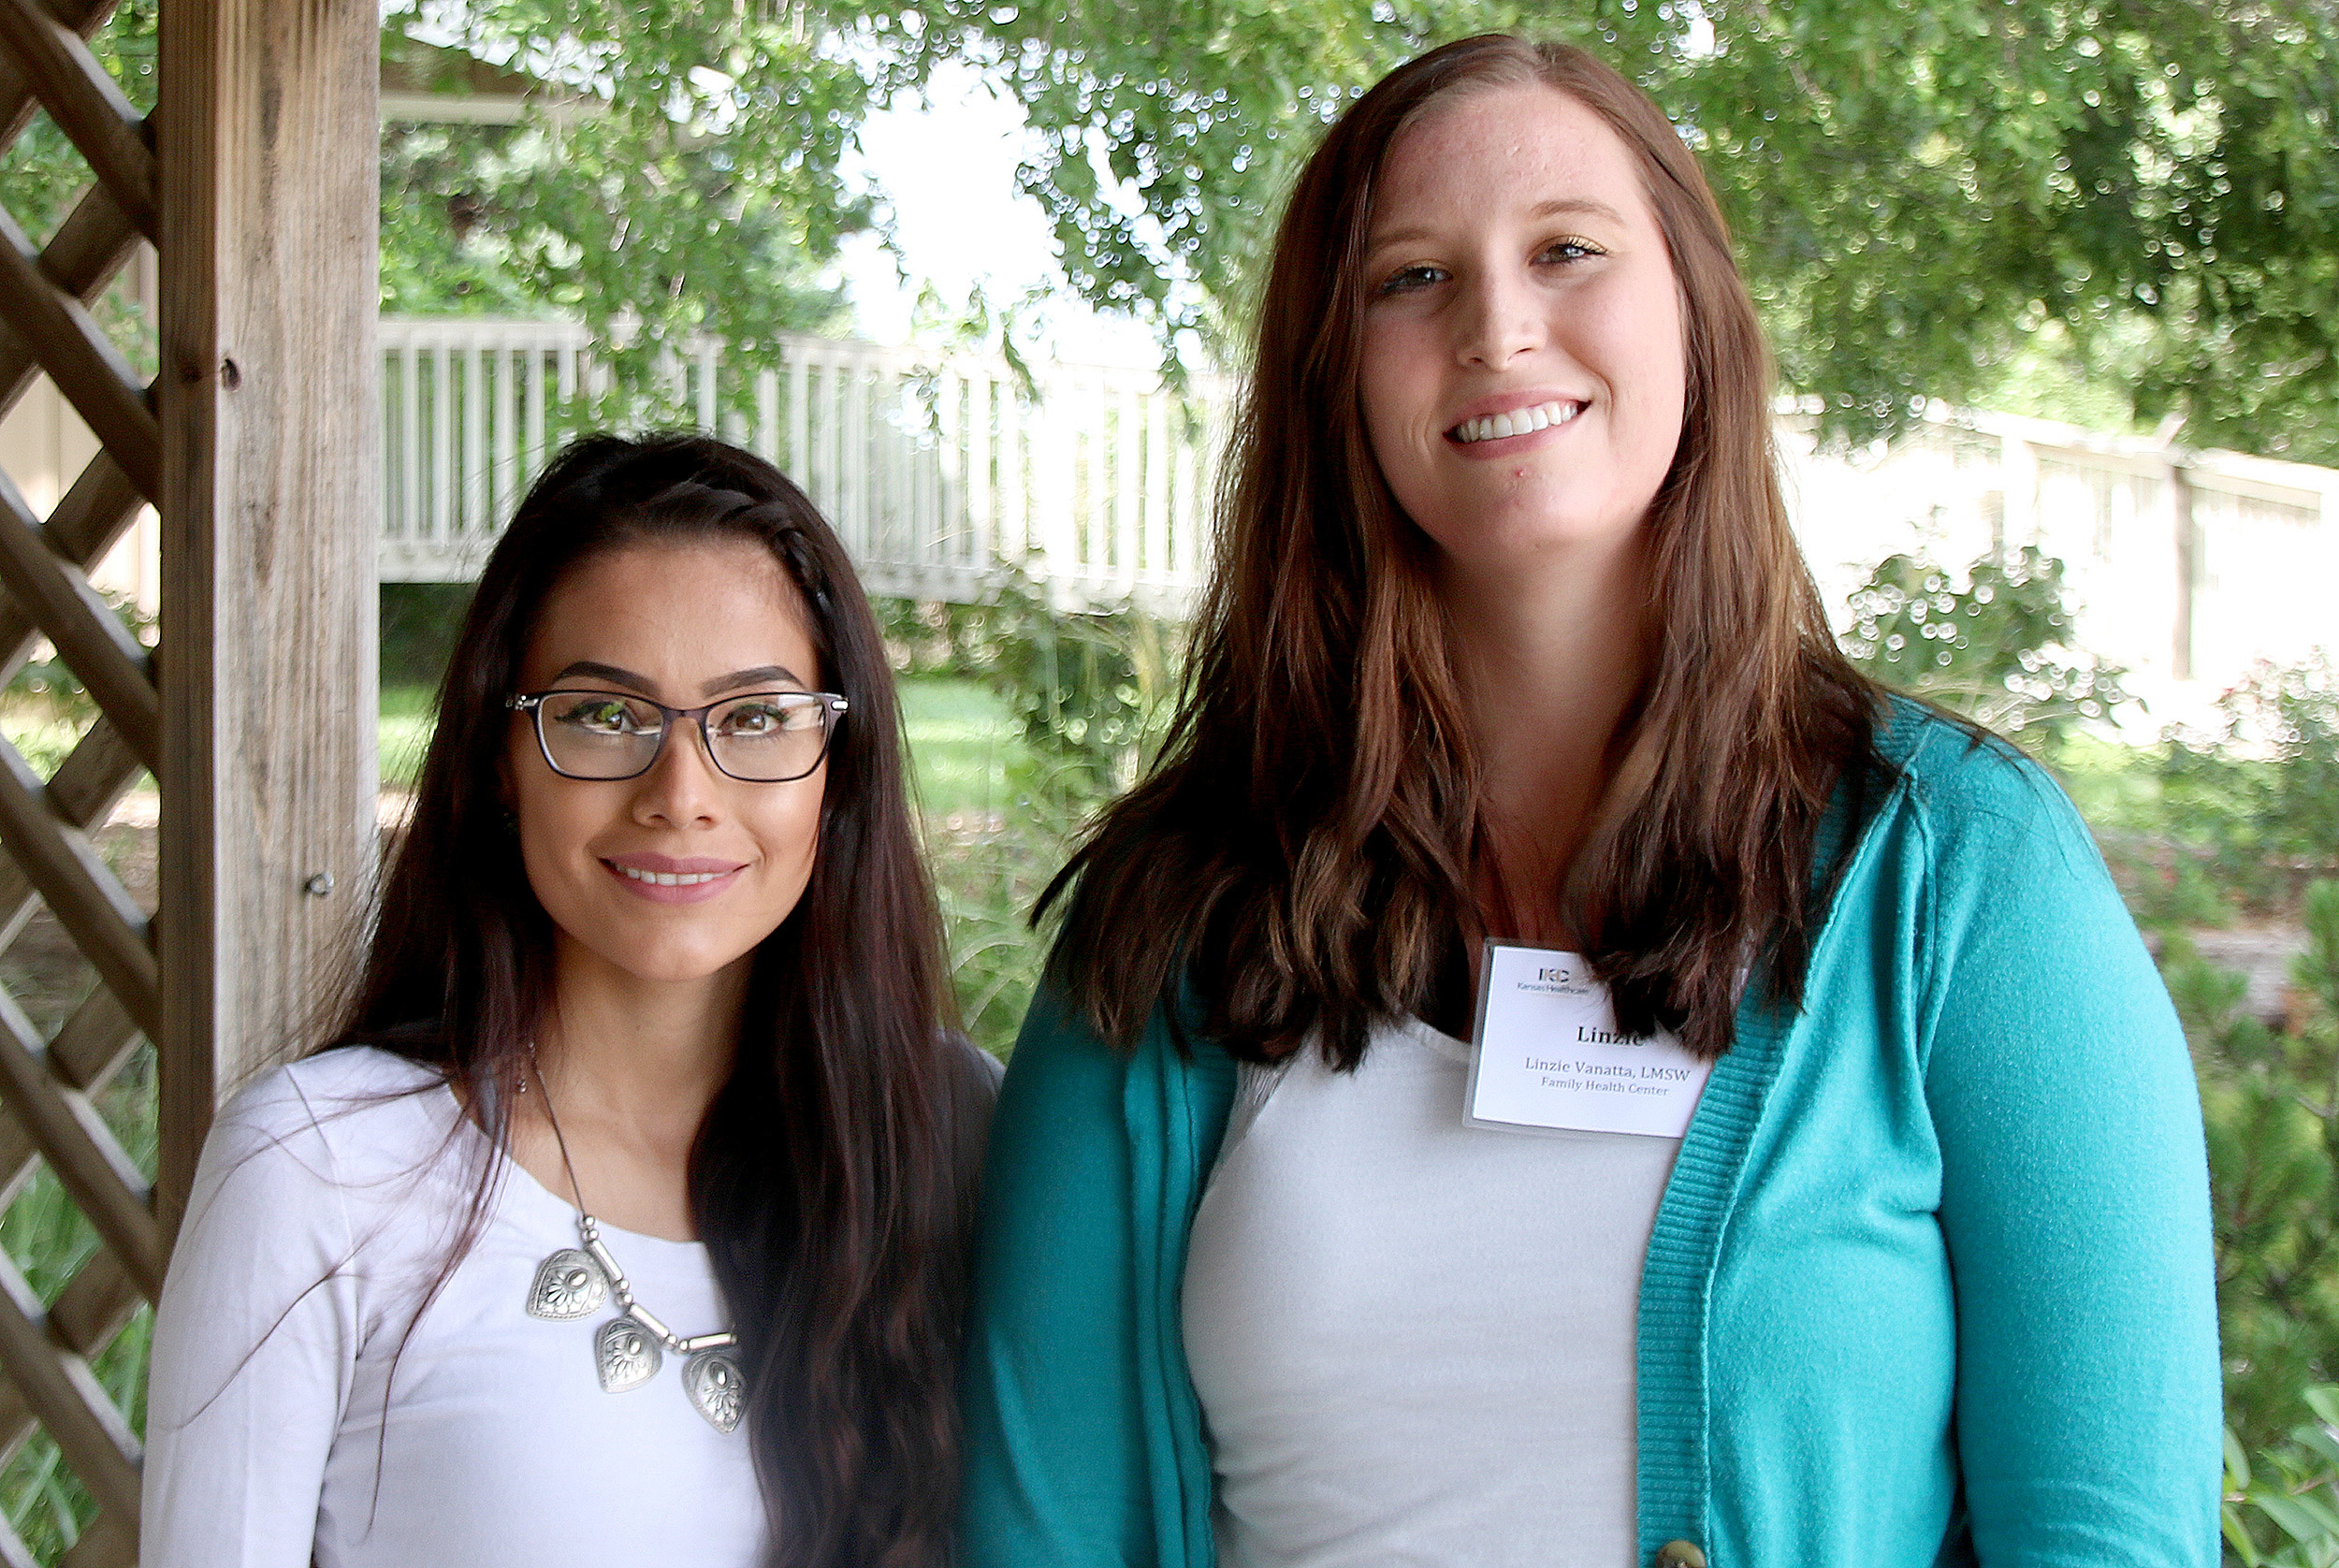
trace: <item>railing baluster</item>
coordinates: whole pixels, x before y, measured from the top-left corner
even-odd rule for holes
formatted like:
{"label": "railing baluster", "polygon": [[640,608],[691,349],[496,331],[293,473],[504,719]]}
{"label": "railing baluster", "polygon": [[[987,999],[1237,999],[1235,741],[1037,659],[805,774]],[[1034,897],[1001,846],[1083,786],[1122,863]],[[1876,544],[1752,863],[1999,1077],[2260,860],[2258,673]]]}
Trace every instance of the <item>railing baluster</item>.
{"label": "railing baluster", "polygon": [[429,538],[433,544],[443,544],[451,541],[450,514],[456,481],[454,463],[453,401],[450,346],[443,337],[433,345],[434,369],[431,408],[432,455]]}
{"label": "railing baluster", "polygon": [[[699,336],[659,354],[650,377],[670,409],[748,444],[783,468],[827,515],[849,550],[892,590],[979,599],[1005,563],[1026,561],[1060,603],[1109,604],[1140,588],[1177,595],[1190,590],[1201,564],[1211,438],[1191,428],[1189,407],[1215,414],[1215,389],[1174,395],[1156,376],[1065,364],[1048,367],[1029,400],[997,360],[923,364],[909,351],[793,334],[780,340],[778,364],[745,370],[728,363],[720,341]],[[586,403],[622,422],[623,407],[597,401],[616,385],[581,323],[394,319],[384,322],[385,433],[384,574],[453,577],[471,570]],[[747,402],[734,408],[725,389],[743,390]],[[930,410],[917,389],[931,385]]]}
{"label": "railing baluster", "polygon": [[545,459],[545,348],[540,341],[529,341],[523,343],[516,361],[521,368],[521,390],[524,411],[521,465],[517,488],[523,491],[541,471]]}
{"label": "railing baluster", "polygon": [[398,349],[400,409],[400,428],[398,460],[401,487],[400,519],[404,539],[411,544],[418,540],[427,523],[420,456],[420,368],[414,341],[411,335],[401,338]]}
{"label": "railing baluster", "polygon": [[520,350],[508,331],[498,331],[493,338],[494,404],[492,440],[495,453],[490,513],[485,520],[487,529],[499,531],[516,508],[518,467],[517,400],[515,370]]}
{"label": "railing baluster", "polygon": [[487,349],[475,334],[467,333],[461,350],[464,361],[463,419],[461,469],[465,476],[463,514],[458,527],[465,535],[477,536],[491,529],[487,501],[490,455],[487,440],[487,399],[485,382]]}

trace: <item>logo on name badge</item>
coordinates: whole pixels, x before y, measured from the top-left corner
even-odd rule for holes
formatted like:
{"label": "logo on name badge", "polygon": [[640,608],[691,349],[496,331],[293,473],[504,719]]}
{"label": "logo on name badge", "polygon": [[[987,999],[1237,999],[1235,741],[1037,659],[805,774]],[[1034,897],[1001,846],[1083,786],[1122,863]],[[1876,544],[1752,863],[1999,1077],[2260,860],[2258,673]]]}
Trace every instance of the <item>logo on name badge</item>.
{"label": "logo on name badge", "polygon": [[1689,1053],[1670,1033],[1634,1037],[1618,1028],[1609,994],[1580,954],[1489,942],[1485,951],[1465,1112],[1466,1124],[1498,1130],[1612,1132],[1678,1139],[1684,1135],[1710,1070],[1710,1064]]}

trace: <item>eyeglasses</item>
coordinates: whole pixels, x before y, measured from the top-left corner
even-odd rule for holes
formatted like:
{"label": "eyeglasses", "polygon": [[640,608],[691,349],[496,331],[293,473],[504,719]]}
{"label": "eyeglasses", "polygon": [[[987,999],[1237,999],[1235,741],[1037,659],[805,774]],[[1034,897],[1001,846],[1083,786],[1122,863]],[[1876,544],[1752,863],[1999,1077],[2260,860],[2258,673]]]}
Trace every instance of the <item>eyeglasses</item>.
{"label": "eyeglasses", "polygon": [[709,758],[724,775],[747,782],[784,782],[805,777],[821,765],[837,720],[849,708],[848,699],[834,693],[793,691],[751,692],[685,710],[636,696],[598,690],[560,689],[507,697],[507,710],[531,713],[542,754],[556,775],[581,780],[617,781],[641,777],[655,764],[671,726],[685,719],[698,724]]}

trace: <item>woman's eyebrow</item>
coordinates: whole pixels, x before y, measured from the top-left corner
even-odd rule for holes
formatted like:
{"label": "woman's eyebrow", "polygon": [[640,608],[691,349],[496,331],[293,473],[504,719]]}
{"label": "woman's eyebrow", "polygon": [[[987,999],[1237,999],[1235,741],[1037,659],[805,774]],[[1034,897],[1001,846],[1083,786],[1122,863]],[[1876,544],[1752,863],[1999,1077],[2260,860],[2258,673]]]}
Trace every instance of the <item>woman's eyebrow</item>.
{"label": "woman's eyebrow", "polygon": [[1597,199],[1586,197],[1562,197],[1544,201],[1532,210],[1531,216],[1537,220],[1565,213],[1576,213],[1602,218],[1620,225],[1624,223],[1622,216],[1612,207]]}
{"label": "woman's eyebrow", "polygon": [[[743,669],[702,683],[702,693],[708,696],[751,685],[777,683],[791,687],[803,687],[804,681],[785,666],[774,664]],[[556,685],[577,675],[603,679],[647,695],[657,694],[658,684],[642,675],[618,666],[589,661],[576,661],[562,669],[554,679]]]}
{"label": "woman's eyebrow", "polygon": [[[1625,221],[1614,208],[1604,202],[1589,197],[1555,197],[1537,204],[1528,213],[1529,221],[1540,221],[1555,216],[1573,213],[1600,218],[1622,226]],[[1415,225],[1368,236],[1364,252],[1368,257],[1389,246],[1434,240],[1437,235],[1428,226]]]}
{"label": "woman's eyebrow", "polygon": [[554,678],[555,686],[574,676],[589,676],[599,678],[646,693],[654,691],[655,684],[637,673],[619,667],[590,661],[577,661],[564,667]]}
{"label": "woman's eyebrow", "polygon": [[723,691],[752,685],[768,685],[775,682],[799,688],[806,684],[786,666],[773,664],[746,669],[702,683],[702,695],[712,696]]}

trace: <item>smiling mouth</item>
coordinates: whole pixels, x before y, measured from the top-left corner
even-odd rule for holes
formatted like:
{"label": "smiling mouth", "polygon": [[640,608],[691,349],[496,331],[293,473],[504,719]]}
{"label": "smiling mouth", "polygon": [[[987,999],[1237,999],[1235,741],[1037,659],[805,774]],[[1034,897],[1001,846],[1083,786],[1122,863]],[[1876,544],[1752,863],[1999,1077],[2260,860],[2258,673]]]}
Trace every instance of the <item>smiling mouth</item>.
{"label": "smiling mouth", "polygon": [[729,871],[703,873],[659,873],[611,864],[611,868],[632,880],[659,886],[691,886],[719,880],[734,874],[738,867]]}
{"label": "smiling mouth", "polygon": [[1469,444],[1537,431],[1572,421],[1586,405],[1574,401],[1557,400],[1539,405],[1466,420],[1446,432],[1447,438],[1460,444]]}

